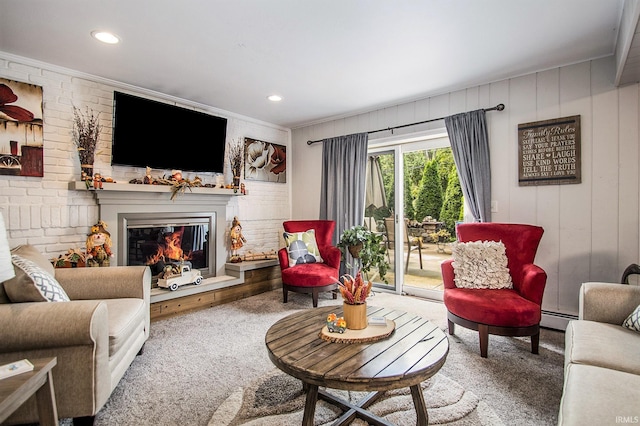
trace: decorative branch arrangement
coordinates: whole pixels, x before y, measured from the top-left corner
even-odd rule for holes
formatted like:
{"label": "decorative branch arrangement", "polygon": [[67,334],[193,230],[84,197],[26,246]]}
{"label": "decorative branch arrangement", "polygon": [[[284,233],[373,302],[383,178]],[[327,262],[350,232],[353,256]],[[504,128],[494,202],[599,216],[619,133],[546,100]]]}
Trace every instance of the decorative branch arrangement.
{"label": "decorative branch arrangement", "polygon": [[170,198],[172,202],[178,195],[185,193],[186,188],[187,190],[188,188],[190,192],[192,187],[199,187],[203,186],[200,178],[196,176],[193,181],[188,179],[180,179],[172,178],[168,179],[164,178],[159,178],[155,179],[155,183],[163,185],[168,185],[172,186],[172,194]]}
{"label": "decorative branch arrangement", "polygon": [[345,303],[353,305],[358,304],[364,304],[371,291],[372,285],[370,280],[366,285],[359,270],[355,278],[348,274],[343,275],[343,282],[339,284],[339,289]]}
{"label": "decorative branch arrangement", "polygon": [[96,146],[102,127],[99,123],[99,117],[100,113],[95,114],[89,107],[86,107],[86,113],[83,114],[81,110],[74,106],[73,111],[74,118],[73,121],[73,136],[74,142],[77,148],[82,171],[89,176],[93,176],[93,166]]}
{"label": "decorative branch arrangement", "polygon": [[243,155],[243,144],[241,138],[236,141],[232,140],[228,147],[228,156],[230,168],[231,168],[232,176],[234,179],[240,177],[242,169]]}

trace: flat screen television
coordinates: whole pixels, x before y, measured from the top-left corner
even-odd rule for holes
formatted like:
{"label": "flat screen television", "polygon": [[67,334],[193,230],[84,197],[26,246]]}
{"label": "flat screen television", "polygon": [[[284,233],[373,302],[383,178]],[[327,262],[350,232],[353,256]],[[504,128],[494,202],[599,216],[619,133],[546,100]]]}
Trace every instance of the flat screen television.
{"label": "flat screen television", "polygon": [[182,107],[147,99],[115,91],[114,96],[112,154],[111,161],[112,165],[143,167],[150,167],[156,169],[173,169],[185,171],[223,173],[226,139],[227,119]]}

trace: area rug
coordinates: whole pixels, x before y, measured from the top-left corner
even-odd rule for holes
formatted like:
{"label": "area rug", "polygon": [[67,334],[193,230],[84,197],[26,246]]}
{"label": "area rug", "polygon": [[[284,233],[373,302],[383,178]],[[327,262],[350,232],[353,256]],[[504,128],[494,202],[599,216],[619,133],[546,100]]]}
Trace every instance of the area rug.
{"label": "area rug", "polygon": [[[265,426],[269,425],[296,426],[302,423],[305,396],[300,381],[275,369],[244,388],[239,388],[228,397],[216,411],[210,421],[208,426]],[[478,398],[473,392],[466,391],[461,385],[441,374],[439,374],[421,384],[429,418],[429,424],[448,425],[502,425],[503,423],[489,406]],[[416,415],[410,391],[406,388],[387,392],[367,409],[371,412],[398,426],[416,424]],[[314,425],[324,426],[332,424],[343,413],[333,405],[321,400],[317,404],[314,419]],[[331,389],[327,391],[353,404],[357,404],[368,393],[364,392],[353,392]],[[363,420],[356,419],[352,425],[367,425]]]}
{"label": "area rug", "polygon": [[[303,401],[300,383],[276,369],[269,359],[264,340],[267,330],[277,321],[293,313],[312,308],[311,296],[290,292],[288,303],[283,304],[281,289],[191,313],[153,322],[143,354],[135,359],[96,417],[95,426],[160,426],[187,425],[191,426],[300,424]],[[541,331],[539,356],[530,353],[530,339],[498,336],[489,336],[489,358],[480,358],[477,332],[458,327],[454,336],[448,335],[450,348],[445,365],[425,385],[425,398],[431,423],[477,426],[516,424],[526,426],[555,425],[562,391],[563,369],[564,333],[547,329]],[[412,312],[431,321],[446,333],[446,310],[442,304],[408,296],[377,292],[370,300],[371,305]],[[415,425],[413,405],[407,389],[388,394],[376,407],[391,422],[400,425]],[[324,424],[337,416],[336,407],[319,401],[315,418],[316,424]],[[322,293],[318,306],[338,306],[342,302]],[[351,399],[357,399],[357,395],[346,395]]]}

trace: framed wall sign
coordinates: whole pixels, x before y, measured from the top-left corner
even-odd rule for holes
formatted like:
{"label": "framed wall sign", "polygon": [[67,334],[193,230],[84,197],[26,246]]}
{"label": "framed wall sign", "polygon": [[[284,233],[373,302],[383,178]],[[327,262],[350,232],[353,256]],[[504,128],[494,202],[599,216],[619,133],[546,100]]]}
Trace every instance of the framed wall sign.
{"label": "framed wall sign", "polygon": [[267,142],[245,137],[245,179],[261,181],[286,183],[286,146]]}
{"label": "framed wall sign", "polygon": [[39,86],[0,78],[0,175],[13,175],[43,177],[43,88]]}
{"label": "framed wall sign", "polygon": [[566,184],[574,184],[581,183],[581,144],[580,115],[562,118],[518,124],[518,148],[519,186]]}

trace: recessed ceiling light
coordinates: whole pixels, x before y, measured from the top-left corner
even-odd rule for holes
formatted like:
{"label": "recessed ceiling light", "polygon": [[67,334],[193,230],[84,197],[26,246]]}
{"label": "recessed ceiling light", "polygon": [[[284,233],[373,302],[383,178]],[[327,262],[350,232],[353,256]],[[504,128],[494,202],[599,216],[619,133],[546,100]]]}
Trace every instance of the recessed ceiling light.
{"label": "recessed ceiling light", "polygon": [[93,31],[91,34],[93,37],[102,42],[109,44],[116,44],[120,41],[119,37],[109,32],[103,31]]}
{"label": "recessed ceiling light", "polygon": [[278,102],[282,100],[282,97],[278,95],[269,95],[267,99],[274,102]]}

